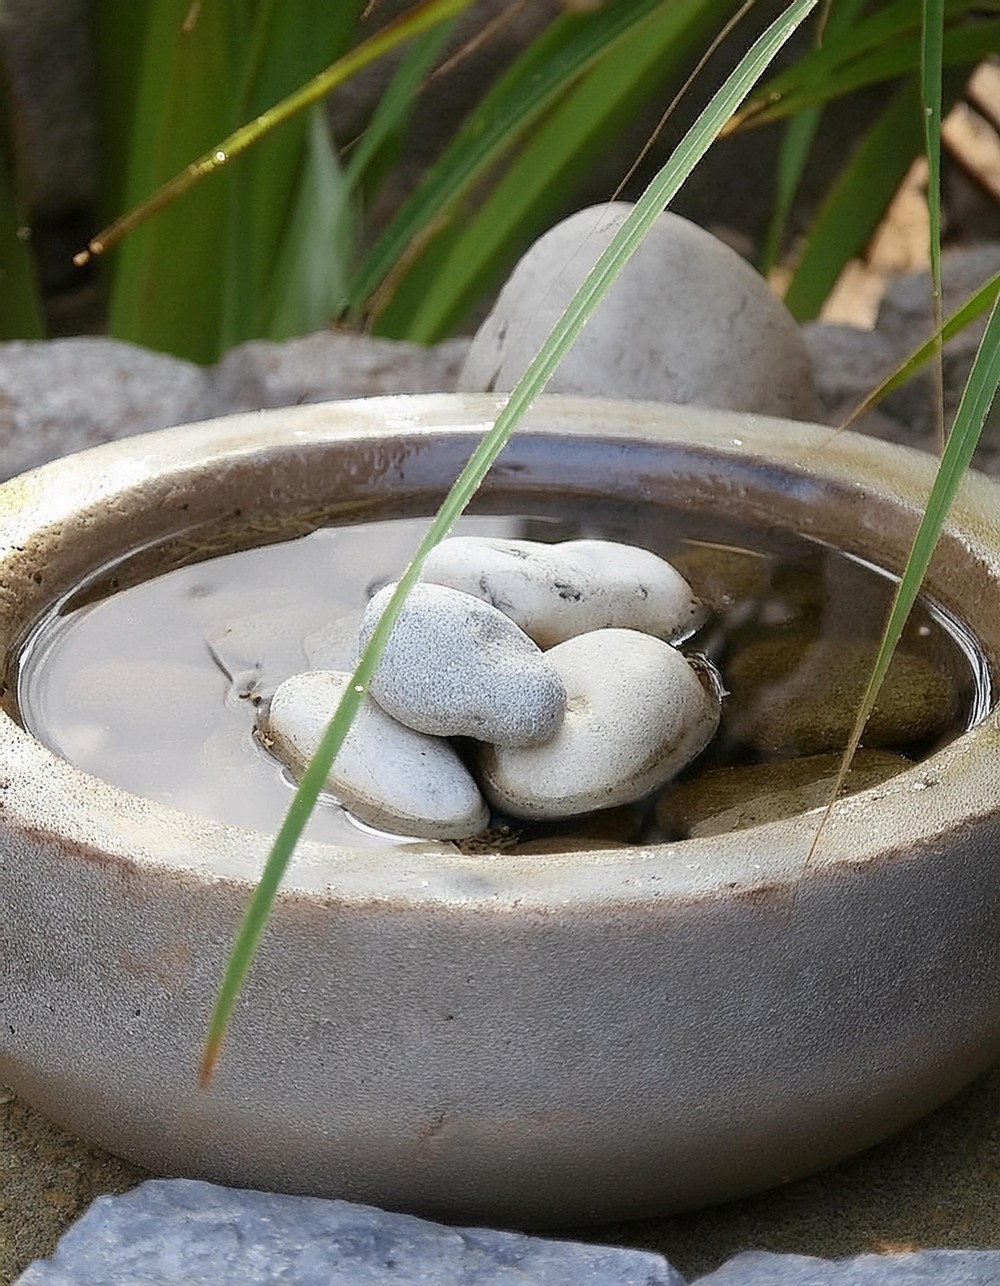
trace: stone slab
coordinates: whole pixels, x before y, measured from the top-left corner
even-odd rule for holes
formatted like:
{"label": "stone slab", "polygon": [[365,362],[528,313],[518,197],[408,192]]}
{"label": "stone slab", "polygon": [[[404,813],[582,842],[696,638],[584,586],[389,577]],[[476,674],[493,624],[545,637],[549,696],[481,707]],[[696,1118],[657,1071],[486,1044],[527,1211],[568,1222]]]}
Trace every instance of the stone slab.
{"label": "stone slab", "polygon": [[266,1286],[283,1280],[301,1286],[685,1286],[684,1280],[662,1257],[641,1251],[557,1241],[482,1229],[452,1229],[409,1216],[346,1202],[231,1189],[193,1180],[153,1180],[122,1196],[101,1198],[63,1237],[51,1261],[31,1264],[15,1286],[208,1286]]}

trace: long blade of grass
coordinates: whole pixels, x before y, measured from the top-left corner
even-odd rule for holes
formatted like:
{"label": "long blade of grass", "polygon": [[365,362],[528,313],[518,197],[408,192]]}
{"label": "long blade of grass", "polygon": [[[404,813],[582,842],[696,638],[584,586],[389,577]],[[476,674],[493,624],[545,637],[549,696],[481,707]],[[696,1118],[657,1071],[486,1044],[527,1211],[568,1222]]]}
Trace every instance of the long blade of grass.
{"label": "long blade of grass", "polygon": [[411,43],[379,101],[361,136],[351,148],[344,162],[345,181],[350,189],[364,188],[369,199],[378,185],[381,172],[388,165],[388,156],[396,150],[404,130],[408,114],[423,83],[454,31],[458,19],[449,19],[418,37]]}
{"label": "long blade of grass", "polygon": [[999,297],[994,303],[967,382],[904,570],[896,589],[870,676],[841,763],[829,804],[813,839],[806,861],[808,866],[817,848],[836,799],[842,789],[852,759],[857,750],[910,613],[918,595],[956,492],[969,467],[1000,384],[1000,301]]}
{"label": "long blade of grass", "polygon": [[322,105],[314,105],[308,112],[308,135],[303,177],[296,186],[293,208],[286,222],[285,234],[280,240],[269,277],[269,288],[261,303],[259,320],[254,329],[264,337],[276,341],[326,327],[344,305],[349,259],[355,243],[354,212],[346,180],[333,150]]}
{"label": "long blade of grass", "polygon": [[75,258],[82,265],[92,256],[100,255],[156,213],[162,210],[208,175],[214,174],[263,136],[325,96],[335,88],[394,48],[436,24],[454,16],[469,6],[472,0],[423,0],[388,24],[298,89],[210,148],[132,209],[99,232]]}
{"label": "long blade of grass", "polygon": [[[869,18],[797,61],[793,66],[769,80],[731,123],[726,133],[750,126],[756,127],[795,115],[804,108],[829,101],[852,91],[889,81],[919,70],[922,53],[922,9],[911,0],[896,0],[877,9]],[[945,27],[942,50],[943,67],[971,66],[994,53],[997,47],[1000,22],[984,15],[1000,12],[997,3],[983,5],[971,0],[944,0]]]}
{"label": "long blade of grass", "polygon": [[[333,237],[332,228],[349,231],[347,200],[320,105],[314,105],[258,141],[225,178],[230,200],[225,240],[225,295],[218,347],[223,351],[248,338],[282,339],[326,324],[353,246]],[[224,132],[238,121],[253,119],[351,47],[363,0],[345,0],[334,6],[322,0],[257,0],[253,6],[237,6],[244,11],[241,48],[248,50],[234,69],[233,115]]]}
{"label": "long blade of grass", "polygon": [[866,414],[888,395],[907,381],[940,350],[941,345],[957,334],[994,304],[1000,293],[1000,271],[990,278],[936,329],[932,335],[909,354],[854,408],[840,426],[845,429]]}
{"label": "long blade of grass", "polygon": [[754,43],[705,108],[632,209],[509,396],[491,430],[485,435],[449,492],[392,595],[300,785],[241,922],[217,996],[199,1068],[199,1082],[206,1087],[217,1063],[228,1023],[262,937],[278,887],[332,765],[355,716],[406,597],[418,579],[427,555],[446,535],[465,508],[530,405],[541,392],[588,319],[655,222],[783,45],[816,5],[819,0],[794,0]]}

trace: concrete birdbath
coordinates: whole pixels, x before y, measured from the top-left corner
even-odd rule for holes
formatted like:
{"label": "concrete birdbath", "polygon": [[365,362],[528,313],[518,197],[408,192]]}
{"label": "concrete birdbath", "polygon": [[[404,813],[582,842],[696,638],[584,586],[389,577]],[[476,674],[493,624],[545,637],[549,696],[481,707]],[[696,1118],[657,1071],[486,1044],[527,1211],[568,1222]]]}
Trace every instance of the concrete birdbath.
{"label": "concrete birdbath", "polygon": [[[233,930],[270,845],[267,834],[144,799],[70,764],[19,723],[17,659],[36,622],[56,604],[124,558],[122,582],[152,577],[212,553],[292,537],[326,524],[432,511],[497,408],[494,397],[438,395],[294,408],[154,433],[55,462],[0,488],[0,641],[6,714],[0,715],[0,1078],[58,1123],[151,1169],[243,1185],[339,1196],[461,1220],[550,1225],[638,1217],[722,1200],[801,1176],[871,1144],[935,1107],[1000,1055],[1000,824],[995,806],[998,718],[983,708],[924,759],[839,802],[810,861],[818,811],[672,842],[468,848],[437,841],[304,844],[281,893],[210,1091],[197,1090],[196,1059]],[[482,497],[489,512],[544,515],[550,502],[584,515],[609,503],[640,516],[672,505],[703,526],[718,518],[804,538],[891,571],[901,569],[934,468],[931,458],[847,433],[724,411],[543,397],[500,460]],[[979,476],[966,480],[928,579],[927,594],[975,639],[982,687],[1000,668],[1000,490]]]}

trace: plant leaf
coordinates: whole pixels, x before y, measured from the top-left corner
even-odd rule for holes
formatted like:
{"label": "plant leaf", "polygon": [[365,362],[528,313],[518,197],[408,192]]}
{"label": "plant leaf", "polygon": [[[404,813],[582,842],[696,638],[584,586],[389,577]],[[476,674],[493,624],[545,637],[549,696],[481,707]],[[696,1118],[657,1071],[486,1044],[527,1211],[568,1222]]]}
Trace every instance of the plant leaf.
{"label": "plant leaf", "polygon": [[[811,150],[822,116],[822,105],[804,108],[788,121],[779,151],[774,198],[758,261],[758,269],[765,277],[770,274],[778,258],[787,223]],[[829,8],[820,47],[850,28],[866,0],[841,0]]]}
{"label": "plant leaf", "polygon": [[567,90],[517,155],[509,160],[498,183],[484,198],[463,208],[461,217],[451,219],[439,237],[415,262],[396,288],[391,303],[374,324],[374,332],[422,343],[433,343],[453,333],[473,302],[500,280],[526,246],[551,223],[589,172],[596,154],[603,152],[648,96],[678,81],[683,67],[726,18],[732,0],[675,0],[657,7],[609,48],[608,52]]}
{"label": "plant leaf", "polygon": [[[873,122],[832,184],[810,227],[797,266],[785,295],[785,304],[799,321],[815,318],[848,259],[860,253],[877,226],[911,164],[920,151],[923,138],[921,101],[917,76],[913,75],[897,89],[878,117]],[[946,78],[945,92],[949,103],[957,94],[962,81],[953,76]]]}
{"label": "plant leaf", "polygon": [[456,202],[490,171],[576,80],[610,50],[618,40],[664,0],[612,0],[591,13],[573,13],[557,17],[501,77],[464,122],[445,151],[372,248],[359,267],[350,289],[351,308],[356,314],[396,270],[412,258],[412,246],[422,246],[454,209]]}
{"label": "plant leaf", "polygon": [[[920,7],[911,0],[896,0],[877,9],[870,17],[796,62],[792,67],[771,79],[733,121],[727,132],[751,126],[755,127],[792,116],[804,108],[829,101],[848,92],[893,80],[919,70],[922,53],[922,24]],[[946,67],[970,67],[994,53],[1000,41],[1000,21],[985,18],[983,14],[1000,12],[998,4],[981,4],[973,0],[944,0],[944,15],[947,21],[943,37],[942,64]]]}
{"label": "plant leaf", "polygon": [[794,0],[754,43],[693,124],[623,222],[510,395],[491,430],[485,435],[449,492],[389,600],[314,757],[306,771],[243,918],[217,995],[199,1069],[199,1080],[203,1087],[209,1082],[218,1059],[229,1020],[263,934],[277,889],[335,758],[357,712],[407,594],[418,579],[426,556],[447,534],[468,503],[535,397],[540,393],[587,320],[654,223],[782,46],[815,6],[818,0]]}

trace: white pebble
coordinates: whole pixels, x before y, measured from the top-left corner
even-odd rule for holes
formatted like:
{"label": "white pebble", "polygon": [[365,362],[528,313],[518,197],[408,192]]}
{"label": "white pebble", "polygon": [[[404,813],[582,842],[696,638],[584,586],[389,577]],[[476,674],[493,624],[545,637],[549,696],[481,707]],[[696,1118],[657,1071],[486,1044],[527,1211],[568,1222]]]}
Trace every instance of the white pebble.
{"label": "white pebble", "polygon": [[703,749],[717,729],[720,715],[719,695],[707,690],[683,655],[666,643],[637,631],[613,629],[580,635],[552,649],[547,656],[565,683],[568,699],[566,716],[557,734],[546,745],[522,749],[484,747],[480,760],[480,783],[488,799],[500,809],[523,818],[557,818],[611,807],[641,798],[673,777]]}
{"label": "white pebble", "polygon": [[686,636],[702,621],[702,607],[681,575],[667,561],[644,549],[612,541],[578,540],[552,544],[523,540],[456,536],[441,543],[429,555],[422,574],[424,581],[448,586],[489,602],[517,623],[541,647],[546,649],[577,635],[607,628],[630,628],[672,641]]}
{"label": "white pebble", "polygon": [[[561,679],[538,647],[511,619],[480,599],[444,586],[420,583],[408,596],[368,689],[382,708],[409,728],[439,736],[466,736],[506,746],[526,746],[549,740],[562,720],[566,699]],[[371,598],[361,623],[360,646],[364,649],[394,587],[390,585]]]}
{"label": "white pebble", "polygon": [[[660,216],[547,385],[550,392],[698,405],[805,419],[815,416],[816,406],[811,358],[795,320],[762,277],[732,249],[706,231],[672,213]],[[627,203],[610,203],[581,210],[545,233],[520,260],[474,339],[459,378],[459,391],[510,391],[631,208]]]}
{"label": "white pebble", "polygon": [[[469,837],[486,828],[489,811],[473,779],[449,742],[418,733],[392,719],[369,698],[365,698],[327,779],[326,788],[364,823],[399,834],[439,840]],[[275,755],[298,775],[311,760],[351,676],[330,670],[297,674],[281,684],[272,698],[264,729]]]}

